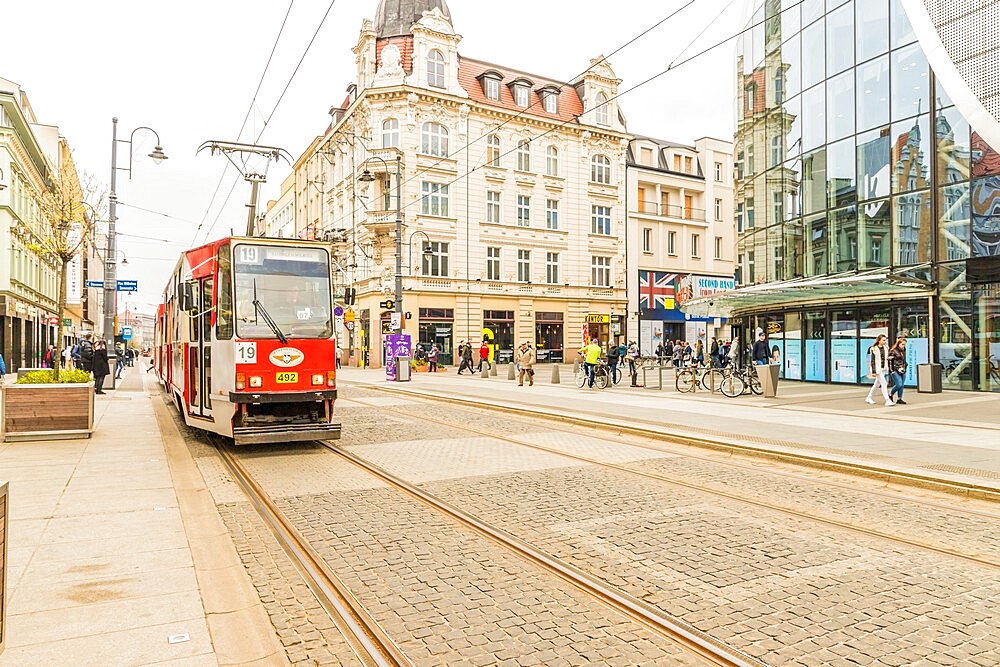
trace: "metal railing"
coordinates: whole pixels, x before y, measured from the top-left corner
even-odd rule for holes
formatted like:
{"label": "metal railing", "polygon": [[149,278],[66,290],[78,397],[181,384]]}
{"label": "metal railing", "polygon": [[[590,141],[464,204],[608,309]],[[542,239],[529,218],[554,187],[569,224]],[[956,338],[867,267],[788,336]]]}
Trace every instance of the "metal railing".
{"label": "metal railing", "polygon": [[641,213],[698,221],[706,221],[706,210],[704,209],[677,205],[663,204],[652,201],[648,201],[640,200],[637,204],[637,208],[636,212]]}

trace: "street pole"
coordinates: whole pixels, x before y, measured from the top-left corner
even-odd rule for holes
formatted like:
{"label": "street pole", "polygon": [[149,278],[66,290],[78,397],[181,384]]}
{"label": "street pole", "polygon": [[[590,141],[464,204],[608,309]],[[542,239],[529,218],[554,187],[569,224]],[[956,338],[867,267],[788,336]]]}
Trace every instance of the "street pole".
{"label": "street pole", "polygon": [[395,311],[398,316],[399,326],[397,333],[402,331],[403,327],[402,316],[403,311],[402,294],[402,228],[401,205],[401,157],[397,152],[396,161],[396,216],[395,220],[396,238],[395,295]]}
{"label": "street pole", "polygon": [[[108,352],[110,362],[115,354],[114,339],[115,335],[114,326],[116,311],[116,214],[117,199],[116,190],[117,156],[117,126],[118,120],[115,116],[112,120],[113,126],[113,133],[111,163],[111,174],[109,200],[109,225],[107,238],[104,273],[104,338],[110,342]],[[112,390],[115,386],[114,372],[112,372]]]}

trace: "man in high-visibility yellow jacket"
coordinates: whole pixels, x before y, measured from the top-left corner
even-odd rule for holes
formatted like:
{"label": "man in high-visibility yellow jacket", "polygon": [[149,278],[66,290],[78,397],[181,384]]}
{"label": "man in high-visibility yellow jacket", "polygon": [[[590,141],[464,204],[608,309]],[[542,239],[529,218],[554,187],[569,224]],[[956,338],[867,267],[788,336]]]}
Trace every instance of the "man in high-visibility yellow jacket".
{"label": "man in high-visibility yellow jacket", "polygon": [[595,368],[602,355],[603,351],[597,338],[592,338],[590,344],[580,349],[579,353],[584,355],[584,369],[588,376],[588,386],[592,389],[595,379]]}

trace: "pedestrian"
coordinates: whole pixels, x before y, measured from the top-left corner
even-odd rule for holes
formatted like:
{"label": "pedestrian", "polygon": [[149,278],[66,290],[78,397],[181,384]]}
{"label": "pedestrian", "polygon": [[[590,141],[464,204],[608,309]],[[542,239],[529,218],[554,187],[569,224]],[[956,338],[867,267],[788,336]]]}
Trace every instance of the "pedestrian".
{"label": "pedestrian", "polygon": [[696,367],[700,367],[704,365],[704,346],[703,342],[699,339],[695,344],[693,354],[693,362]]}
{"label": "pedestrian", "polygon": [[63,365],[64,369],[68,371],[73,370],[73,358],[72,354],[73,348],[71,345],[67,345],[62,351],[62,357]]}
{"label": "pedestrian", "polygon": [[517,357],[517,362],[519,369],[519,379],[518,386],[523,386],[526,375],[528,380],[529,386],[533,386],[533,382],[534,372],[533,365],[535,361],[535,350],[533,344],[529,341],[523,341],[520,347]]}
{"label": "pedestrian", "polygon": [[870,360],[868,377],[874,380],[866,400],[867,404],[875,404],[874,396],[877,388],[880,388],[885,401],[885,407],[894,405],[888,392],[887,383],[888,362],[887,337],[880,333],[875,342],[868,350]]}
{"label": "pedestrian", "polygon": [[490,348],[487,340],[484,338],[479,350],[479,358],[478,371],[482,372],[484,362],[488,370],[492,369],[489,359]]}
{"label": "pedestrian", "polygon": [[43,358],[43,363],[45,368],[54,369],[58,368],[59,362],[59,353],[53,344],[49,344]]}
{"label": "pedestrian", "polygon": [[770,352],[767,344],[765,331],[761,330],[758,334],[758,339],[754,342],[752,350],[752,359],[755,365],[768,365],[770,362]]}
{"label": "pedestrian", "polygon": [[110,373],[110,368],[106,342],[101,340],[92,346],[90,355],[91,359],[90,371],[94,373],[95,389],[95,394],[104,394],[103,387],[106,376]]}
{"label": "pedestrian", "polygon": [[692,345],[687,341],[684,342],[683,359],[683,366],[690,366],[694,355]]}
{"label": "pedestrian", "polygon": [[433,343],[430,350],[428,354],[428,372],[435,373],[437,370],[439,354],[439,349],[437,344]]}
{"label": "pedestrian", "polygon": [[0,355],[0,386],[2,386],[4,382],[4,377],[7,372],[6,366],[1,352]]}
{"label": "pedestrian", "polygon": [[629,343],[627,351],[627,357],[631,382],[631,386],[633,387],[637,386],[637,368],[636,364],[640,354],[636,344],[634,341]]}
{"label": "pedestrian", "polygon": [[666,354],[666,349],[664,344],[661,340],[661,342],[657,344],[655,351],[656,356],[659,364],[662,365],[664,361]]}
{"label": "pedestrian", "polygon": [[463,341],[461,345],[460,355],[461,359],[460,368],[459,366],[458,374],[462,374],[462,371],[467,368],[471,374],[475,375],[475,370],[473,367],[472,350],[471,343]]}
{"label": "pedestrian", "polygon": [[78,345],[78,358],[76,361],[76,367],[88,372],[93,372],[94,354],[93,334],[87,333],[84,338]]}
{"label": "pedestrian", "polygon": [[612,343],[608,345],[607,358],[608,365],[612,375],[612,382],[616,384],[618,381],[618,368],[620,357],[619,346]]}
{"label": "pedestrian", "polygon": [[709,354],[712,367],[721,367],[720,352],[720,345],[718,339],[714,335],[711,339],[710,349]]}
{"label": "pedestrian", "polygon": [[123,370],[127,362],[127,355],[123,347],[116,345],[115,348],[116,361],[115,376],[115,380],[121,379]]}
{"label": "pedestrian", "polygon": [[739,337],[734,337],[729,343],[725,358],[727,361],[727,365],[735,368],[737,366],[737,362],[739,355],[740,344]]}
{"label": "pedestrian", "polygon": [[623,340],[622,343],[618,346],[619,350],[619,357],[620,363],[623,367],[626,363],[627,347]]}
{"label": "pedestrian", "polygon": [[672,358],[675,369],[679,369],[681,367],[683,352],[683,348],[682,341],[679,339],[675,341],[671,351],[672,353]]}
{"label": "pedestrian", "polygon": [[584,370],[588,377],[588,387],[593,388],[595,380],[595,372],[596,366],[602,355],[602,349],[597,338],[592,338],[590,343],[578,351],[578,353],[584,355]]}
{"label": "pedestrian", "polygon": [[901,404],[906,405],[906,401],[903,400],[903,396],[905,377],[907,372],[906,349],[906,341],[905,337],[900,336],[888,353],[888,363],[890,376],[893,381],[893,385],[889,392],[890,399],[895,395],[895,404]]}

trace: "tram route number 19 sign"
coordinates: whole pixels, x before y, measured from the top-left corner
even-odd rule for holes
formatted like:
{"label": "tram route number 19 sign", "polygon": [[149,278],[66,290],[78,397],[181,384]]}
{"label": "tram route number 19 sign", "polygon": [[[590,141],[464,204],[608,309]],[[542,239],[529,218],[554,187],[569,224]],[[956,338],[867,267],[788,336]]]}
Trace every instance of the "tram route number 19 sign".
{"label": "tram route number 19 sign", "polygon": [[251,364],[257,362],[257,345],[255,341],[246,342],[237,340],[235,352],[235,364]]}

